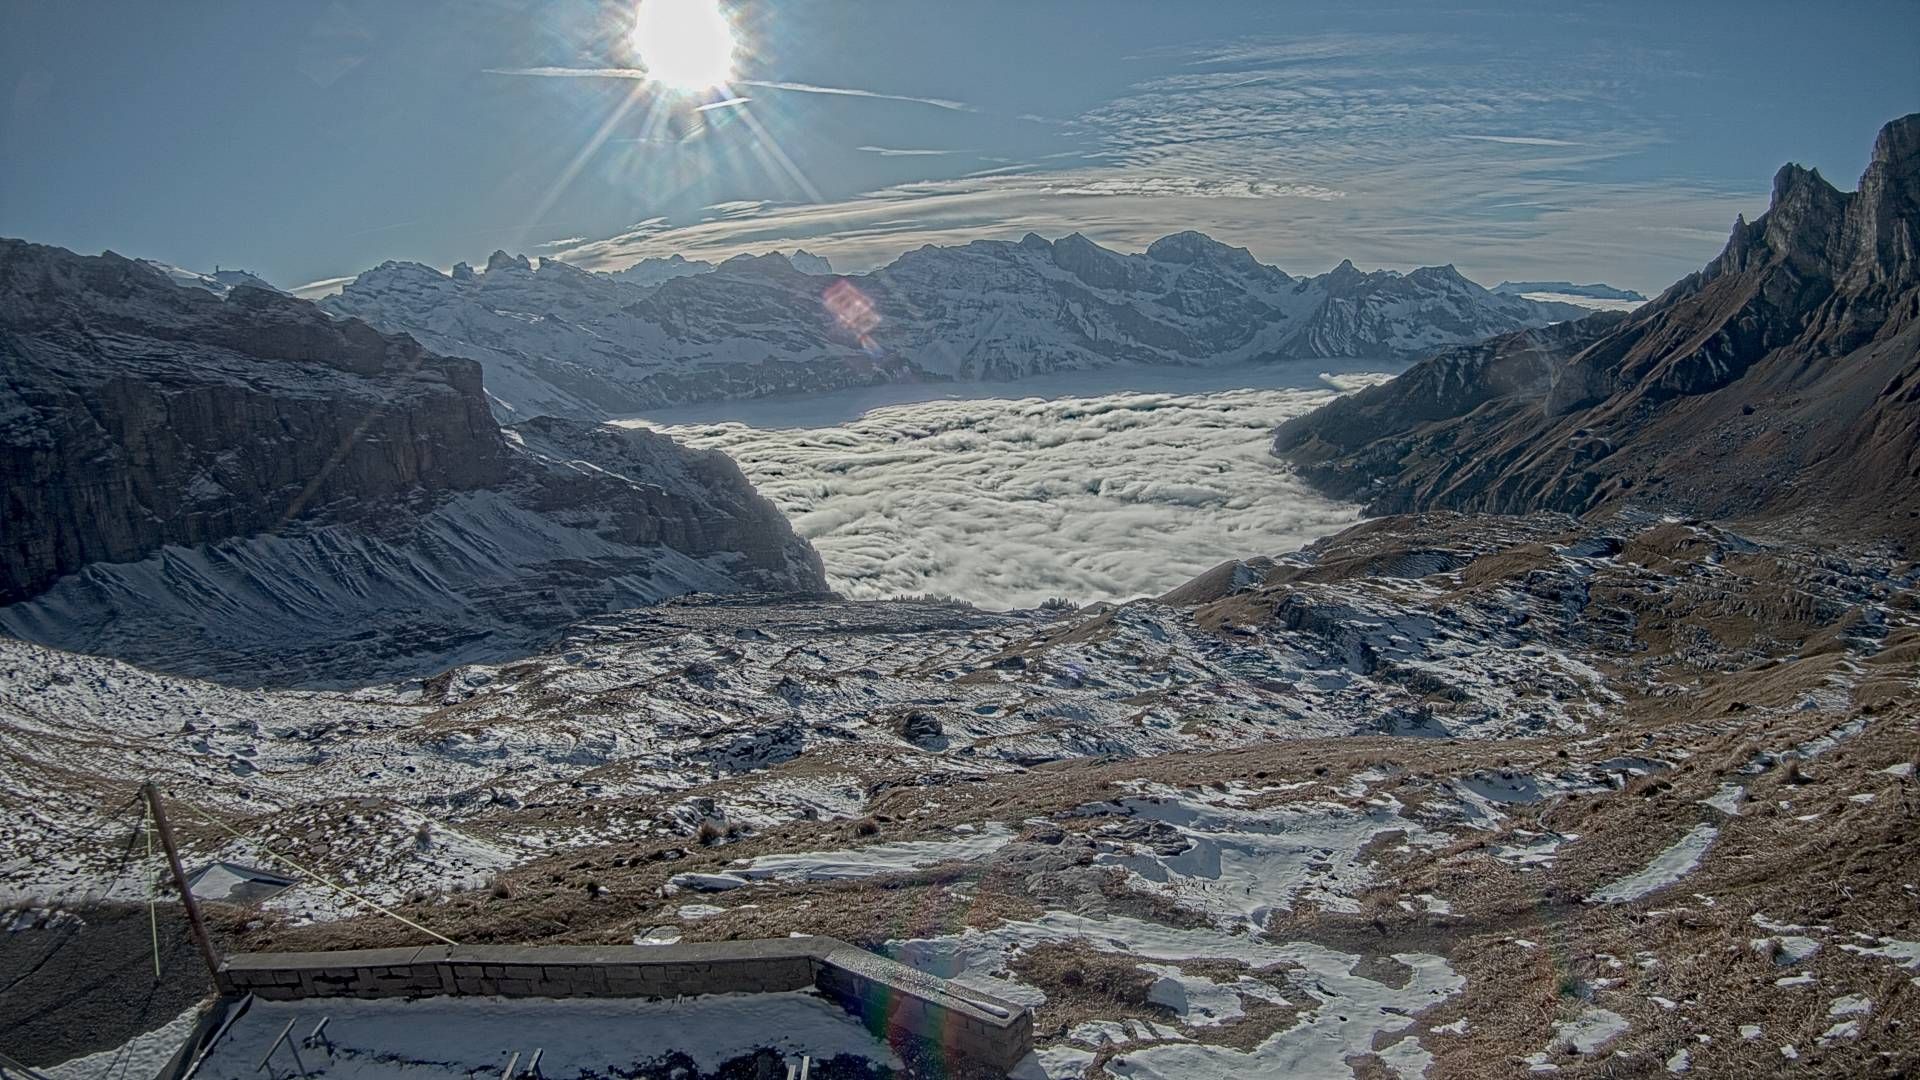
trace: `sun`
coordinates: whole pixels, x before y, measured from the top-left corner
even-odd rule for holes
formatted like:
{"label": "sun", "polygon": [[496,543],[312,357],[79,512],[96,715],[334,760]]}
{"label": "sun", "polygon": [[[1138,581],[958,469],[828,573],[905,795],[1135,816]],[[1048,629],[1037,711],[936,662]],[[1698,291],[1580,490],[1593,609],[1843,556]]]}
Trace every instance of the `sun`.
{"label": "sun", "polygon": [[629,40],[649,78],[670,89],[682,91],[705,90],[724,85],[732,78],[737,44],[731,23],[716,0],[639,0]]}

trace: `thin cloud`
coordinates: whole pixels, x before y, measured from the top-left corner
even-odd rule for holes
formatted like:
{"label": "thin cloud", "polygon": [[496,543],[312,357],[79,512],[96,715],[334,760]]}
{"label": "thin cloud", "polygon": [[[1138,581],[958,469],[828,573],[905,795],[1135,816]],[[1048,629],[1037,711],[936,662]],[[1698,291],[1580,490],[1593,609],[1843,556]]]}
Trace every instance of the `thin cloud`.
{"label": "thin cloud", "polygon": [[[732,85],[785,92],[904,102],[926,105],[950,111],[972,112],[977,110],[970,104],[949,99],[894,94],[870,90],[787,81],[741,80]],[[537,66],[520,68],[488,68],[483,73],[512,76],[559,78],[593,78],[645,81],[650,77],[645,69],[621,67],[578,68],[555,66]],[[731,103],[722,101],[711,107]]]}
{"label": "thin cloud", "polygon": [[1043,189],[1053,194],[1095,196],[1155,196],[1197,198],[1295,198],[1326,201],[1346,198],[1346,192],[1317,184],[1281,182],[1225,177],[1137,176],[1115,176],[1066,181]]}
{"label": "thin cloud", "polygon": [[358,275],[343,276],[319,279],[290,289],[291,294],[297,297],[311,300],[336,292],[344,285],[355,280]]}
{"label": "thin cloud", "polygon": [[1545,137],[1472,134],[1460,134],[1454,138],[1514,145],[1560,147],[1577,147],[1585,144],[1577,142]]}
{"label": "thin cloud", "polygon": [[594,68],[577,68],[550,66],[538,66],[522,68],[498,69],[485,69],[483,73],[514,76],[562,78],[608,78],[644,81],[649,77],[645,69],[612,67]]}
{"label": "thin cloud", "polygon": [[723,109],[740,107],[750,102],[752,98],[741,96],[737,96],[699,106],[694,111],[699,112],[705,112]]}
{"label": "thin cloud", "polygon": [[552,249],[573,247],[586,242],[589,238],[581,236],[560,238],[539,243],[533,246],[540,249]]}
{"label": "thin cloud", "polygon": [[860,89],[834,87],[805,83],[746,80],[736,84],[742,86],[791,92],[917,103],[952,111],[973,112],[978,110],[967,103],[948,99],[891,94]]}
{"label": "thin cloud", "polygon": [[[1348,257],[1362,265],[1401,268],[1451,262],[1479,281],[1579,278],[1654,292],[1713,257],[1735,215],[1765,208],[1765,190],[1669,177],[1622,180],[1608,164],[1665,142],[1658,104],[1621,91],[1618,65],[1666,62],[1652,53],[1569,60],[1549,68],[1464,41],[1405,35],[1348,34],[1233,42],[1222,48],[1156,53],[1163,66],[1071,120],[1072,149],[1020,165],[885,187],[854,196],[769,207],[747,219],[689,222],[652,235],[630,233],[582,245],[566,257],[594,267],[677,251],[707,258],[802,244],[849,270],[879,265],[917,246],[1076,232],[1124,250],[1139,250],[1161,235],[1188,228],[1204,231],[1294,273],[1317,273]],[[1622,219],[1647,226],[1645,233],[1619,227]]]}
{"label": "thin cloud", "polygon": [[872,145],[863,145],[855,148],[859,151],[886,157],[944,156],[961,152],[956,150],[894,148]]}
{"label": "thin cloud", "polygon": [[764,200],[735,200],[726,202],[711,204],[703,208],[715,217],[728,220],[751,217],[761,213],[774,204]]}

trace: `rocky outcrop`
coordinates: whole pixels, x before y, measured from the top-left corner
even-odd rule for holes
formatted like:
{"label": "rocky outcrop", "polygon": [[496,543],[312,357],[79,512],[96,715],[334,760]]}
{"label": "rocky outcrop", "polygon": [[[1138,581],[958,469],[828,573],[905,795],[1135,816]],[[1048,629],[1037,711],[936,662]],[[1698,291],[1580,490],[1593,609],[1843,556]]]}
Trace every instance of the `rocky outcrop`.
{"label": "rocky outcrop", "polygon": [[762,592],[825,591],[824,571],[817,553],[794,533],[777,507],[758,494],[733,460],[720,451],[691,449],[658,432],[542,416],[515,426],[507,432],[524,455],[510,484],[522,504],[543,515],[596,514],[598,536],[620,545],[639,548],[662,546],[697,557],[724,556],[731,560],[730,575],[745,587]]}
{"label": "rocky outcrop", "polygon": [[7,381],[0,400],[0,474],[7,524],[0,545],[0,602],[21,601],[92,562],[131,562],[169,545],[192,545],[275,530],[297,518],[345,503],[380,501],[418,490],[465,491],[499,483],[508,471],[505,446],[484,405],[477,363],[429,355],[417,343],[352,321],[336,322],[312,305],[260,289],[238,287],[225,302],[207,292],[177,287],[138,263],[110,254],[91,259],[15,241],[0,242],[0,344],[7,357]]}
{"label": "rocky outcrop", "polygon": [[498,252],[481,274],[462,264],[449,276],[419,264],[390,263],[362,274],[326,306],[413,335],[438,351],[481,361],[497,413],[509,417],[543,414],[595,417],[690,401],[824,391],[900,380],[1013,379],[1042,373],[1132,365],[1201,365],[1325,357],[1393,358],[1582,315],[1585,309],[1490,293],[1448,267],[1364,273],[1347,264],[1324,276],[1299,279],[1259,262],[1247,251],[1190,231],[1161,238],[1142,254],[1122,255],[1079,235],[921,248],[868,275],[831,275],[825,262],[803,253],[735,257],[717,266],[675,258],[647,260],[613,274],[591,274],[556,260],[527,261]]}
{"label": "rocky outcrop", "polygon": [[689,450],[658,434],[548,420],[505,432],[492,420],[476,362],[433,355],[407,336],[386,334],[282,294],[240,285],[221,297],[114,254],[92,257],[6,240],[0,243],[0,511],[0,630],[37,641],[238,681],[345,682],[522,649],[582,617],[691,592],[824,590],[818,558],[723,454]]}
{"label": "rocky outcrop", "polygon": [[1434,355],[1397,379],[1290,422],[1276,431],[1275,448],[1315,484],[1384,513],[1440,507],[1512,513],[1540,509],[1580,512],[1629,503],[1722,518],[1765,516],[1819,530],[1843,523],[1885,537],[1920,533],[1920,199],[1920,113],[1885,126],[1856,193],[1839,192],[1814,171],[1788,165],[1776,176],[1770,210],[1751,223],[1739,219],[1721,256],[1632,314],[1595,315],[1570,326],[1515,334]]}
{"label": "rocky outcrop", "polygon": [[1428,425],[1441,425],[1485,408],[1545,409],[1558,387],[1565,359],[1617,328],[1625,316],[1600,312],[1578,321],[1491,338],[1479,343],[1442,350],[1388,383],[1337,399],[1316,411],[1283,424],[1275,433],[1274,451],[1291,460],[1320,489],[1339,498],[1367,500],[1380,498],[1375,488],[1390,481],[1400,468],[1405,436]]}

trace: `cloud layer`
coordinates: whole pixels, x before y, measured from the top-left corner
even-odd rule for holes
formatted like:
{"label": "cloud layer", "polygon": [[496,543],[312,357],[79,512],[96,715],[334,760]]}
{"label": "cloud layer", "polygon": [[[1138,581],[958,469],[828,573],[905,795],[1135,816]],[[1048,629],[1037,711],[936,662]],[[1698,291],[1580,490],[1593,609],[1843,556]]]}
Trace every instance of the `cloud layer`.
{"label": "cloud layer", "polygon": [[1228,559],[1287,551],[1352,523],[1358,508],[1325,500],[1305,488],[1267,453],[1270,429],[1279,422],[1383,376],[1339,375],[1304,388],[1110,394],[1085,397],[941,401],[881,408],[836,426],[768,430],[733,422],[664,427],[687,444],[726,451],[819,549],[834,587],[857,598],[944,593],[990,607],[1026,607],[1058,595],[1082,602],[1159,594]]}
{"label": "cloud layer", "polygon": [[[1638,86],[1675,59],[1648,48],[1559,57],[1552,64],[1447,35],[1329,33],[1225,46],[1172,48],[1133,58],[1141,77],[1076,115],[1056,121],[1058,152],[997,157],[936,154],[868,141],[854,152],[896,162],[921,162],[926,179],[884,185],[852,197],[778,203],[723,220],[675,218],[670,228],[582,244],[564,256],[591,268],[610,269],[672,251],[715,260],[740,251],[805,245],[849,269],[869,268],[919,244],[1078,231],[1121,250],[1138,250],[1168,231],[1199,228],[1293,272],[1317,273],[1348,257],[1366,267],[1454,263],[1477,279],[1576,276],[1655,291],[1698,267],[1719,249],[1736,214],[1763,210],[1766,196],[1756,179],[1729,188],[1689,176],[1646,176],[1647,153],[1671,139]],[[1012,163],[956,175],[973,160]]]}

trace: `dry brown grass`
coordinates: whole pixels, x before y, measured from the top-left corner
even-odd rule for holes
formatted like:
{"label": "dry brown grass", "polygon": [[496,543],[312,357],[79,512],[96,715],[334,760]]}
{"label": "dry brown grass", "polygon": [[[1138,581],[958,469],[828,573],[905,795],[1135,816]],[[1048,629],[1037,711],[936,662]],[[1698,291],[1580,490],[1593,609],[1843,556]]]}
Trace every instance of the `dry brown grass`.
{"label": "dry brown grass", "polygon": [[[1468,985],[1417,1019],[1414,1034],[1470,1016],[1472,1036],[1422,1035],[1438,1078],[1514,1075],[1517,1057],[1549,1048],[1553,1026],[1591,1003],[1626,1016],[1632,1029],[1596,1057],[1554,1056],[1566,1077],[1663,1074],[1665,1057],[1687,1046],[1697,1076],[1769,1076],[1781,1070],[1780,1045],[1794,1043],[1809,1075],[1895,1077],[1920,1070],[1909,1033],[1894,1025],[1920,1016],[1920,991],[1894,963],[1841,950],[1857,933],[1920,938],[1920,904],[1905,869],[1920,864],[1919,786],[1881,773],[1887,765],[1920,760],[1914,670],[1920,659],[1920,633],[1897,627],[1877,655],[1823,653],[1714,672],[1659,656],[1623,661],[1673,689],[1627,697],[1588,740],[1545,737],[1496,744],[1378,737],[1304,740],[1135,761],[1068,761],[1013,772],[952,778],[938,787],[939,821],[915,816],[931,790],[902,775],[907,759],[860,765],[860,774],[897,783],[871,801],[873,827],[891,840],[923,836],[961,821],[1012,823],[1029,843],[1087,852],[1093,820],[1063,812],[1120,796],[1122,782],[1146,781],[1218,793],[1224,784],[1304,785],[1245,800],[1251,809],[1354,800],[1338,792],[1356,773],[1376,767],[1409,816],[1450,833],[1452,843],[1400,852],[1387,840],[1367,846],[1376,881],[1353,916],[1302,905],[1274,916],[1269,933],[1353,952],[1368,978],[1403,978],[1396,951],[1442,954]],[[507,897],[481,890],[409,906],[411,915],[464,941],[611,941],[676,917],[688,897],[659,894],[672,872],[723,869],[733,857],[850,845],[869,835],[861,823],[801,821],[666,860],[673,840],[624,843],[516,867]],[[872,944],[1037,916],[1043,908],[1023,870],[991,860],[860,882],[762,885],[717,899],[727,913],[684,924],[688,940],[823,933]],[[1076,946],[1049,946],[1016,958],[1016,975],[1048,992],[1043,1034],[1094,1018],[1169,1019],[1146,1000],[1137,961]],[[1477,772],[1558,773],[1623,755],[1663,758],[1675,767],[1612,792],[1507,807],[1500,827],[1476,831],[1441,815],[1455,803],[1444,782]],[[1585,904],[1594,889],[1631,872],[1702,821],[1721,829],[1707,860],[1680,884],[1631,905]],[[411,933],[371,918],[293,929],[270,919],[257,928],[226,924],[249,945],[287,948],[397,943]],[[1767,937],[1750,915],[1820,926],[1815,988],[1776,987],[1782,968],[1750,940]],[[1133,891],[1116,872],[1099,876],[1091,907],[1189,927],[1204,920],[1158,896]],[[1205,1032],[1204,1039],[1248,1049],[1293,1022],[1293,1010],[1248,1000],[1248,1017]],[[1492,856],[1519,829],[1579,834],[1548,868],[1522,869]],[[1874,718],[1864,734],[1811,761],[1745,771],[1857,714]],[[1858,1040],[1817,1047],[1829,1001],[1847,992],[1875,1000]],[[1690,633],[1678,612],[1635,598],[1634,612],[1657,614],[1641,641],[1679,643]],[[1853,705],[1830,710],[1795,708],[1809,691],[1840,677],[1852,681]],[[1756,626],[1801,618],[1790,602],[1708,636],[1753,640]],[[1736,818],[1699,804],[1729,781],[1747,786],[1749,801]],[[1450,901],[1450,917],[1402,907],[1417,892]],[[1740,1024],[1762,1025],[1762,1040],[1741,1040]],[[1226,963],[1213,977],[1230,980],[1245,969]],[[1355,1057],[1355,1070],[1378,1069],[1378,1058]],[[1021,824],[1035,816],[1053,819],[1043,830]],[[802,761],[782,768],[850,768]],[[1642,558],[1672,557],[1652,543]]]}

